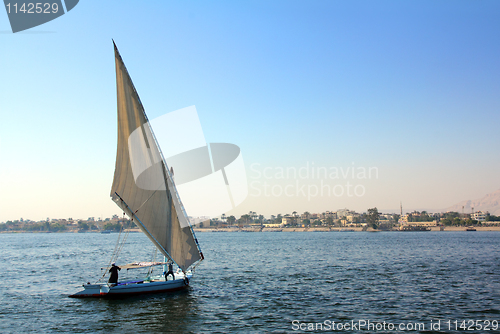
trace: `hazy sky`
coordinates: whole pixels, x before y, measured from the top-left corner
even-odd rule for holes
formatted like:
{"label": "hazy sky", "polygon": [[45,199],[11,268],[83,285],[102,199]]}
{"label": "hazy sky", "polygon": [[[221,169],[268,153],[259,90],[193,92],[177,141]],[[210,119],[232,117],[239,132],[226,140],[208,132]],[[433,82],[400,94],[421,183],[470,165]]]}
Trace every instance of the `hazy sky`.
{"label": "hazy sky", "polygon": [[475,199],[500,188],[500,130],[500,1],[137,1],[81,1],[72,11],[48,23],[20,33],[12,34],[6,12],[0,9],[0,155],[0,221],[23,219],[108,217],[121,211],[109,198],[116,151],[116,92],[112,38],[119,48],[150,119],[181,108],[196,105],[207,143],[230,142],[240,147],[247,171],[249,194],[245,201],[230,213],[238,216],[251,210],[264,215],[323,211],[347,208],[362,212],[375,206],[382,210],[398,210],[401,200],[405,209],[439,210],[466,199]]}

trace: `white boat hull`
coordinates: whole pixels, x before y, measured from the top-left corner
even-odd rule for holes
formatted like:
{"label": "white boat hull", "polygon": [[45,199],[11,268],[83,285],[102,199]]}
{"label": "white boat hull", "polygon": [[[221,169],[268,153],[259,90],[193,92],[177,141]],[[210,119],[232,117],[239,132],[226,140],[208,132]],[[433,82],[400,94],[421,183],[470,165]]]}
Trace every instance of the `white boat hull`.
{"label": "white boat hull", "polygon": [[95,284],[83,284],[84,290],[68,296],[74,298],[97,298],[126,296],[155,293],[170,292],[186,289],[189,284],[189,279],[192,275],[188,274],[185,279],[183,275],[176,274],[176,280],[161,280],[121,282],[117,285],[105,283]]}

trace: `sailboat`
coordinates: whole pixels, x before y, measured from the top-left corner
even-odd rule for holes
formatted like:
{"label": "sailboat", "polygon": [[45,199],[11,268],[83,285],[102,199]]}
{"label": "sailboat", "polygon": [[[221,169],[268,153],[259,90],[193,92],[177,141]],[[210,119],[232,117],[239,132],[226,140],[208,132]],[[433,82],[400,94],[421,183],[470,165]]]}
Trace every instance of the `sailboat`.
{"label": "sailboat", "polygon": [[[117,283],[92,283],[83,284],[84,289],[70,296],[75,298],[86,297],[109,297],[173,291],[187,288],[195,268],[204,258],[185,210],[176,188],[173,177],[173,169],[168,168],[139,97],[114,41],[117,93],[118,131],[117,151],[114,178],[110,197],[141,230],[164,256],[164,262],[139,262],[118,266],[122,269],[131,269],[155,266],[164,266],[163,275],[149,276],[142,280],[121,281]],[[167,263],[174,263],[178,268],[174,275],[165,275]],[[111,267],[105,267],[106,273]]]}

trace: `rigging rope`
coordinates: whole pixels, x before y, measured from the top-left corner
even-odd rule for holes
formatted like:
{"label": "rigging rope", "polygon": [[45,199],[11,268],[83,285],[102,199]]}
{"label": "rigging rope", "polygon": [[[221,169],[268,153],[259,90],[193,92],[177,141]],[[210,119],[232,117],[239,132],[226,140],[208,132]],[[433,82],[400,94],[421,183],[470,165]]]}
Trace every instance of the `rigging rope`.
{"label": "rigging rope", "polygon": [[[124,235],[122,240],[120,241],[121,236],[124,229],[123,225],[121,225],[121,226],[117,240],[110,260],[104,271],[103,275],[101,276],[97,282],[100,282],[106,275],[108,271],[108,268],[110,268],[112,263],[116,262],[121,251],[122,250],[129,233],[129,230],[126,231]],[[123,222],[125,218],[125,211],[123,214]]]}
{"label": "rigging rope", "polygon": [[138,212],[146,202],[148,202],[159,189],[163,186],[165,186],[165,184],[161,183],[160,184],[156,190],[138,207],[134,213],[134,214]]}
{"label": "rigging rope", "polygon": [[[154,251],[152,257],[152,261],[150,262],[156,262],[156,258],[158,249],[155,247],[154,246]],[[148,270],[147,276],[145,277],[150,277],[152,275],[154,268],[154,266],[151,266]]]}

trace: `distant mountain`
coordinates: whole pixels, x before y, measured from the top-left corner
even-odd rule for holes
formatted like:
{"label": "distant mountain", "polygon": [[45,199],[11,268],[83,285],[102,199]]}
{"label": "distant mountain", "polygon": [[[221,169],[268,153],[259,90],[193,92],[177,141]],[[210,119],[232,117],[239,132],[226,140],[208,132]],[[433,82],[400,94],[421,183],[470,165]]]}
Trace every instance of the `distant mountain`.
{"label": "distant mountain", "polygon": [[474,200],[469,200],[463,201],[452,206],[444,210],[447,211],[453,211],[461,213],[462,211],[462,205],[464,208],[464,212],[469,214],[474,207],[474,212],[481,211],[485,212],[487,211],[493,215],[500,216],[500,189],[496,191],[487,195],[480,199]]}

